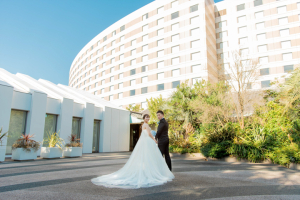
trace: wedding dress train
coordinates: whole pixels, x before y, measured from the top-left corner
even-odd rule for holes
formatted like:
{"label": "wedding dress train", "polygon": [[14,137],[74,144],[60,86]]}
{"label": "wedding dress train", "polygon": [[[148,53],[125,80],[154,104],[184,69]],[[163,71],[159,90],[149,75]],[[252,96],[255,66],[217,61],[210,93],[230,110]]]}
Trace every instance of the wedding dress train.
{"label": "wedding dress train", "polygon": [[147,132],[147,130],[143,130],[139,139],[129,159],[125,165],[119,170],[111,174],[100,176],[91,180],[93,184],[108,187],[131,189],[145,187],[149,187],[158,185],[162,185],[168,181],[171,181],[174,177],[173,173],[169,169],[159,149],[153,139],[150,138]]}

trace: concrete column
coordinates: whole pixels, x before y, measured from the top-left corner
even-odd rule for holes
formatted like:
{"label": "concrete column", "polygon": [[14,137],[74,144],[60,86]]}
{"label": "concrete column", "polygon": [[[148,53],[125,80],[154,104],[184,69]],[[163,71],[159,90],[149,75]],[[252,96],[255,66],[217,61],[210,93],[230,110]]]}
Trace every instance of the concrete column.
{"label": "concrete column", "polygon": [[[32,94],[30,111],[28,112],[27,119],[26,130],[26,134],[33,134],[34,136],[34,140],[41,142],[43,141],[44,132],[45,120],[47,101],[47,94],[41,92],[35,91],[33,91]],[[40,155],[40,149],[37,154]]]}
{"label": "concrete column", "polygon": [[92,153],[93,132],[94,118],[94,104],[88,103],[86,103],[85,107],[83,113],[84,111],[83,117],[81,123],[80,142],[84,143],[83,144],[83,153]]}
{"label": "concrete column", "polygon": [[[6,132],[8,132],[9,128],[10,117],[11,113],[11,104],[13,96],[13,87],[5,82],[0,81],[0,96],[1,94],[0,101],[0,129],[2,126],[2,134]],[[1,149],[6,149],[7,140],[7,136],[3,139],[2,146],[0,146]]]}
{"label": "concrete column", "polygon": [[61,102],[60,114],[59,114],[57,122],[57,130],[59,133],[61,138],[67,143],[68,141],[68,137],[71,136],[72,130],[73,109],[73,105],[74,101],[71,99],[63,98],[63,99]]}

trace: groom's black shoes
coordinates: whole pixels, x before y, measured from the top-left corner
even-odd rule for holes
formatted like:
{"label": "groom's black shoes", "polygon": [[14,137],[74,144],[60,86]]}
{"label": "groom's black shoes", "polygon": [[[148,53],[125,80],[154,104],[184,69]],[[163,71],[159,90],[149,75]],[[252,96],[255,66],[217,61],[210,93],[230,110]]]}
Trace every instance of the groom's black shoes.
{"label": "groom's black shoes", "polygon": [[171,171],[172,171],[171,160],[169,153],[169,144],[168,129],[168,125],[167,121],[163,118],[162,120],[161,118],[157,131],[157,135],[156,133],[155,139],[158,139],[158,146],[162,154],[165,158],[167,164],[170,170]]}

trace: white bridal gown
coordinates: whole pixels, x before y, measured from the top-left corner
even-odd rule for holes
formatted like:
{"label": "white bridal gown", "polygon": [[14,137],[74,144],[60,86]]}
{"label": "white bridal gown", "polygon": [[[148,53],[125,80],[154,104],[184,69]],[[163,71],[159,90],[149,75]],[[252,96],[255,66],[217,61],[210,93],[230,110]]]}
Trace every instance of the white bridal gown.
{"label": "white bridal gown", "polygon": [[105,175],[95,178],[91,180],[93,184],[108,187],[131,189],[161,185],[167,182],[167,181],[171,181],[174,177],[173,173],[169,169],[157,145],[152,138],[148,135],[147,130],[143,130],[139,139],[129,159],[125,165],[119,170],[111,174]]}

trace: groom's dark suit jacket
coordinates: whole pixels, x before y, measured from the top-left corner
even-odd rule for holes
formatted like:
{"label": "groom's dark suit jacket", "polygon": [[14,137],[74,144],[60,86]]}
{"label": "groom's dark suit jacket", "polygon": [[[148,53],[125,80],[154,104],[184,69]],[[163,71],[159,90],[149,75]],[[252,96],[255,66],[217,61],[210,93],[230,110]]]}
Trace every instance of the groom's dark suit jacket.
{"label": "groom's dark suit jacket", "polygon": [[169,139],[168,134],[168,128],[169,126],[166,120],[164,119],[165,118],[161,119],[159,124],[155,138],[156,139],[158,139],[158,142],[162,141],[167,140]]}

